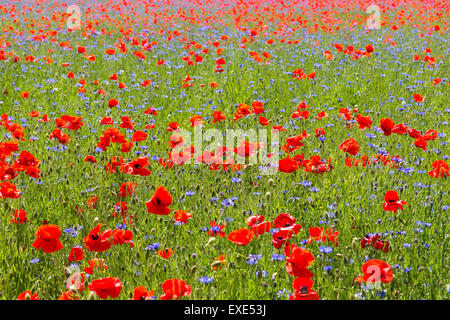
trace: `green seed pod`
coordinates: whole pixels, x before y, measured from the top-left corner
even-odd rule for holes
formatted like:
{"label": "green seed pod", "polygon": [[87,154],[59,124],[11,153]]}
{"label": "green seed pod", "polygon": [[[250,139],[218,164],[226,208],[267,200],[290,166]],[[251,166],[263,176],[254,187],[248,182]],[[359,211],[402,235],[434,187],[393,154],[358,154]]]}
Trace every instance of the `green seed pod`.
{"label": "green seed pod", "polygon": [[265,194],[267,200],[270,200],[271,198],[271,193],[269,192],[267,192],[266,195]]}
{"label": "green seed pod", "polygon": [[268,181],[268,184],[271,188],[274,184],[274,181],[271,177]]}
{"label": "green seed pod", "polygon": [[195,265],[191,267],[190,272],[191,274],[195,274],[196,270],[197,270],[197,266]]}
{"label": "green seed pod", "polygon": [[352,247],[355,251],[358,247],[359,239],[355,237],[356,238],[353,238],[352,243]]}

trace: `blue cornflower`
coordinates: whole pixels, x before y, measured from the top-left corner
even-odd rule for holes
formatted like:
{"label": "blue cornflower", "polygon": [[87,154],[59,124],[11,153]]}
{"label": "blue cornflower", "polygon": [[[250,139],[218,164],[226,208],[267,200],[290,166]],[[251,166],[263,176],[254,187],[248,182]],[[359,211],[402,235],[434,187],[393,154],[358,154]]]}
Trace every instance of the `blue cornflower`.
{"label": "blue cornflower", "polygon": [[325,265],[323,269],[328,272],[331,271],[332,267],[333,266],[326,265],[326,267]]}
{"label": "blue cornflower", "polygon": [[333,252],[333,248],[331,247],[324,246],[320,246],[319,249],[320,252],[323,253],[327,254]]}
{"label": "blue cornflower", "polygon": [[151,244],[144,249],[148,250],[157,250],[161,245],[160,243],[156,242]]}
{"label": "blue cornflower", "polygon": [[272,260],[279,261],[283,261],[285,258],[286,257],[282,254],[275,254],[277,253],[274,254],[271,256]]}
{"label": "blue cornflower", "polygon": [[214,279],[212,277],[208,277],[207,276],[199,278],[199,282],[206,284],[211,283]]}

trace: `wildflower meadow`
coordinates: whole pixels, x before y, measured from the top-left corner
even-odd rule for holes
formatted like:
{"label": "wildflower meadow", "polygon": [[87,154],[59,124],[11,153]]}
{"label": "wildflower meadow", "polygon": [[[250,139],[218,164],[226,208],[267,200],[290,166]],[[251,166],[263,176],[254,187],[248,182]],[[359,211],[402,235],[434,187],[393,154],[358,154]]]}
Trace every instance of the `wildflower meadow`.
{"label": "wildflower meadow", "polygon": [[1,0],[0,5],[0,300],[331,300],[448,300],[450,289],[448,262],[449,175],[450,67],[448,27],[450,2],[443,0],[283,0]]}

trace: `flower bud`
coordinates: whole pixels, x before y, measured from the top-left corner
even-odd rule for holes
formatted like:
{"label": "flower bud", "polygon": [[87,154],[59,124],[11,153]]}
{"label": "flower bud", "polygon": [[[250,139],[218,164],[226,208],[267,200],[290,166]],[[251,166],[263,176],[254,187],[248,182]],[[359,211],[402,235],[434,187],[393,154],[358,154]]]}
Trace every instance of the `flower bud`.
{"label": "flower bud", "polygon": [[357,238],[353,238],[352,243],[352,247],[355,251],[358,247],[359,239]]}

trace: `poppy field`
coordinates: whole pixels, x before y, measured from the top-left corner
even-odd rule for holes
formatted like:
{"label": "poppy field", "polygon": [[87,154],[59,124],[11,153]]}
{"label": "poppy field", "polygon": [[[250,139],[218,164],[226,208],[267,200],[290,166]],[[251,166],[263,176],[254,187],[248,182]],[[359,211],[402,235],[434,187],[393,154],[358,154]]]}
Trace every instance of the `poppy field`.
{"label": "poppy field", "polygon": [[449,5],[447,1],[389,0],[330,1],[152,0],[8,0],[0,2],[0,300],[92,300],[97,299],[180,300],[446,300],[450,291],[448,273],[449,159]]}

